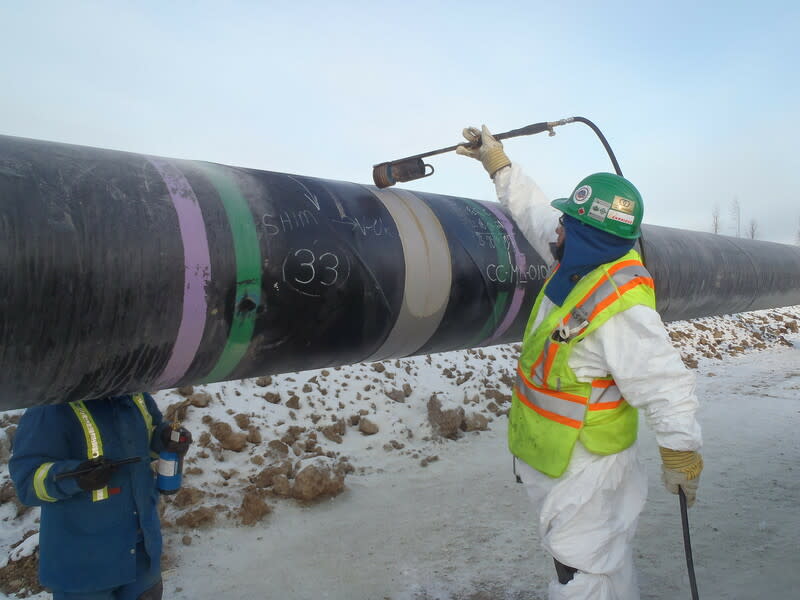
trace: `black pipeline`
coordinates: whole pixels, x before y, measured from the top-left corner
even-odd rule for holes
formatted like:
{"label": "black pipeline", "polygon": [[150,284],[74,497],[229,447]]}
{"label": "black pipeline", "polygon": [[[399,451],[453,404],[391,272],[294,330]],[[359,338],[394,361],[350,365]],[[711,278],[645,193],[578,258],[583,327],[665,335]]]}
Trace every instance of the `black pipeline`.
{"label": "black pipeline", "polygon": [[[546,273],[544,262],[529,246],[506,212],[496,203],[277,173],[0,136],[0,383],[0,410],[309,369],[518,341]],[[657,227],[644,228],[644,257],[655,278],[660,309],[666,320],[800,304],[800,248]]]}

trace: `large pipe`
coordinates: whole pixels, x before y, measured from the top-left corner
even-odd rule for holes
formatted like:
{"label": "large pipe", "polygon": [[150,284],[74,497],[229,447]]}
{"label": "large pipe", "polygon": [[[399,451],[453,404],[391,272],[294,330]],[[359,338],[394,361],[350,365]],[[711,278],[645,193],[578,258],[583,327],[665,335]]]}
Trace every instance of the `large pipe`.
{"label": "large pipe", "polygon": [[[104,396],[136,390],[151,390],[518,341],[546,273],[544,262],[529,246],[506,212],[496,203],[283,174],[10,137],[0,136],[0,389],[0,410]],[[656,282],[662,315],[670,320],[800,303],[800,248],[654,227],[645,227],[643,251]]]}
{"label": "large pipe", "polygon": [[655,281],[658,309],[663,319],[668,321],[742,312],[800,304],[800,247],[763,241],[655,226],[644,226],[642,235],[644,260]]}

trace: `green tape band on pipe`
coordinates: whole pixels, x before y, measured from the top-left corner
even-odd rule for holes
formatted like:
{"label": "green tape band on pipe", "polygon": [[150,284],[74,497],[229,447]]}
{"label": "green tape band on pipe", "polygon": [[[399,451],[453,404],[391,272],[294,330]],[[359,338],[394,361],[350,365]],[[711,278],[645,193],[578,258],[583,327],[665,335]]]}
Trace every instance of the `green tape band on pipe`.
{"label": "green tape band on pipe", "polygon": [[217,191],[225,211],[232,233],[236,266],[236,294],[233,317],[226,344],[216,364],[204,380],[210,382],[224,380],[237,366],[247,351],[253,334],[257,312],[261,299],[261,255],[255,222],[248,203],[233,178],[221,167],[211,164],[196,164],[207,177]]}
{"label": "green tape band on pipe", "polygon": [[[505,232],[499,225],[496,217],[483,206],[472,200],[465,199],[466,204],[473,209],[487,228],[492,237],[497,254],[498,264],[510,269],[510,263],[508,253],[505,247]],[[508,291],[501,291],[497,295],[493,304],[492,313],[477,336],[470,342],[470,346],[475,346],[487,340],[496,329],[502,318],[508,305],[509,295]]]}

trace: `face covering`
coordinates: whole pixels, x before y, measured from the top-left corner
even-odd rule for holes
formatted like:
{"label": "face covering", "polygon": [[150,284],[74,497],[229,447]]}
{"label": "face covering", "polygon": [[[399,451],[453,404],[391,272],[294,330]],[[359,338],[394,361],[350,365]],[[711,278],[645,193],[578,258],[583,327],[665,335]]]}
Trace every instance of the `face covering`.
{"label": "face covering", "polygon": [[601,265],[615,260],[626,254],[634,245],[636,240],[622,238],[584,224],[576,219],[565,214],[562,225],[565,235],[559,269],[547,284],[545,295],[556,304],[561,306],[568,295],[581,278]]}

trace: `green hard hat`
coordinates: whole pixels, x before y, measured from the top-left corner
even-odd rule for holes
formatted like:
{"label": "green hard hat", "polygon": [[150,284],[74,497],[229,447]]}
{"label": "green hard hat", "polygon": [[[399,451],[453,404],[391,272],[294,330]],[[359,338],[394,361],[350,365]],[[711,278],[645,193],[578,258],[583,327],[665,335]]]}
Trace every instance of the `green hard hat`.
{"label": "green hard hat", "polygon": [[562,198],[551,201],[551,205],[566,214],[586,224],[616,236],[628,239],[637,239],[640,235],[640,226],[643,216],[643,203],[641,195],[632,183],[619,175],[608,173],[595,173],[581,180],[569,198]]}

